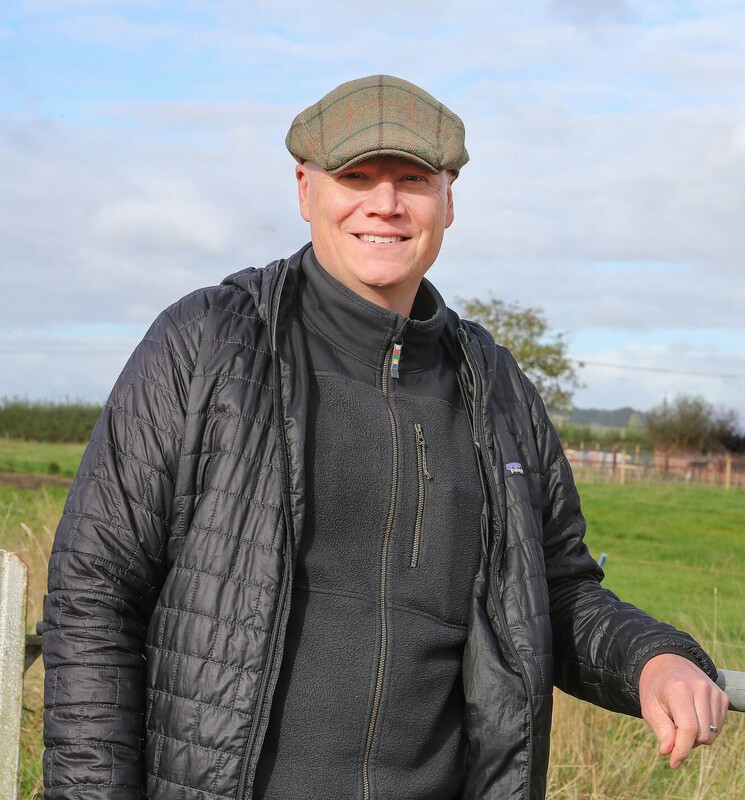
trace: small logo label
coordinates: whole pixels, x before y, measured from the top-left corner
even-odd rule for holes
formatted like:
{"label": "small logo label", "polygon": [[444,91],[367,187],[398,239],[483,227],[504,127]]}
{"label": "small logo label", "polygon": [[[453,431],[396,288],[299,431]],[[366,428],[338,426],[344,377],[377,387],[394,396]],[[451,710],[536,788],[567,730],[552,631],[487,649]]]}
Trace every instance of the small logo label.
{"label": "small logo label", "polygon": [[399,378],[399,366],[402,350],[402,344],[394,343],[390,371],[392,378]]}
{"label": "small logo label", "polygon": [[525,474],[521,463],[517,462],[510,462],[505,465],[505,469],[507,473],[511,475],[516,474]]}

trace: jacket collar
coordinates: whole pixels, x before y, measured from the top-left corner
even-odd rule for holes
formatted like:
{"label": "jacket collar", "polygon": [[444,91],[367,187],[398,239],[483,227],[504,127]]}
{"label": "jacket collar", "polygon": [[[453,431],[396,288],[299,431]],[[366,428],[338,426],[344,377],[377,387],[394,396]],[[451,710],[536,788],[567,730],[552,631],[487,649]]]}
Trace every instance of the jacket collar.
{"label": "jacket collar", "polygon": [[302,278],[300,296],[303,322],[324,338],[336,349],[371,366],[379,367],[393,342],[403,344],[400,365],[401,372],[413,371],[426,368],[436,355],[436,347],[446,324],[447,310],[443,299],[432,285],[424,279],[416,296],[411,316],[406,317],[370,302],[358,295],[327,272],[319,263],[312,248],[303,251],[301,263]]}

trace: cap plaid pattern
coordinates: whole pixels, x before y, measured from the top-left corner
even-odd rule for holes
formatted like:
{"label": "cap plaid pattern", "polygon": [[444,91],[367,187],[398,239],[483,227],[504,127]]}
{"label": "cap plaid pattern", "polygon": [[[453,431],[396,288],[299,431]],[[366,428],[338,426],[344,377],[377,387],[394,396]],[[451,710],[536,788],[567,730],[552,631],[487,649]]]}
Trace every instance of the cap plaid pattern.
{"label": "cap plaid pattern", "polygon": [[299,162],[312,161],[328,171],[334,173],[370,157],[388,155],[403,157],[419,163],[436,173],[446,169],[457,173],[469,159],[464,142],[465,132],[462,120],[445,106],[419,87],[401,79],[384,74],[357,79],[340,85],[297,116],[293,122],[285,140],[288,150]]}

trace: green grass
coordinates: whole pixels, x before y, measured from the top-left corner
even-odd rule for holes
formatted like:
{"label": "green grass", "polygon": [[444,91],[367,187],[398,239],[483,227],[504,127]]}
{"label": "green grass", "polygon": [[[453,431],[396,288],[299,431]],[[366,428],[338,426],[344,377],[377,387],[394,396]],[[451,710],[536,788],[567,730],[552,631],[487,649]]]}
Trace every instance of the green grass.
{"label": "green grass", "polygon": [[[596,559],[602,552],[607,553],[605,585],[624,599],[637,605],[656,617],[683,628],[695,630],[714,651],[720,640],[742,645],[745,641],[745,493],[709,486],[636,483],[632,485],[584,484],[579,488],[588,524],[587,543]],[[723,667],[745,670],[745,647],[741,648],[734,664],[719,664]]]}
{"label": "green grass", "polygon": [[[68,489],[62,486],[46,485],[39,489],[26,489],[0,485],[0,549],[22,553],[34,543],[29,542],[28,529],[37,533],[43,530],[44,526],[50,527],[61,514]],[[44,546],[52,544],[45,542]]]}
{"label": "green grass", "polygon": [[33,473],[47,475],[60,475],[64,477],[73,477],[85,448],[85,444],[75,443],[52,443],[0,438],[0,472],[19,473]]}

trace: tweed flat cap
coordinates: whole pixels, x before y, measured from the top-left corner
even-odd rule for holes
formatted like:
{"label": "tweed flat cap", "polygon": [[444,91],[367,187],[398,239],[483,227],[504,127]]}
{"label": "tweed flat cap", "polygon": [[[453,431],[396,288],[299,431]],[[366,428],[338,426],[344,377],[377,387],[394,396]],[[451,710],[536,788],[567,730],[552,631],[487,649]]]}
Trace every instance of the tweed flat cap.
{"label": "tweed flat cap", "polygon": [[301,163],[307,160],[314,162],[329,172],[334,173],[368,158],[380,155],[399,156],[418,162],[435,173],[447,169],[457,173],[469,159],[464,142],[465,132],[462,120],[445,106],[416,85],[392,76],[378,75],[357,79],[338,86],[295,118],[285,140],[288,150]]}

